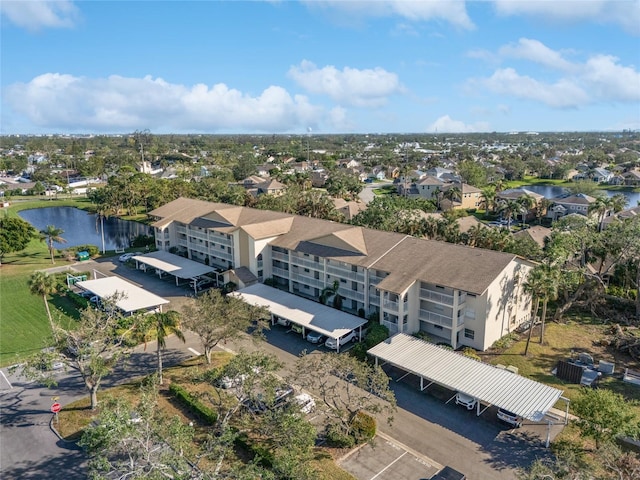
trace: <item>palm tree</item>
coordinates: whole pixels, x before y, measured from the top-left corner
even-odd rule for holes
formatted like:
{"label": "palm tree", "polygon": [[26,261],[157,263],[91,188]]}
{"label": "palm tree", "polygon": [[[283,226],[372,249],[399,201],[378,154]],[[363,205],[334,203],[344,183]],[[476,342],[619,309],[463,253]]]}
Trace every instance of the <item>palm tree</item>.
{"label": "palm tree", "polygon": [[495,188],[489,186],[482,189],[482,195],[483,201],[487,214],[494,211],[495,207],[496,197],[497,194]]}
{"label": "palm tree", "polygon": [[523,209],[522,216],[522,223],[524,227],[526,217],[528,212],[534,208],[537,204],[536,199],[532,196],[528,194],[522,194],[516,201],[521,205]]}
{"label": "palm tree", "polygon": [[54,255],[55,250],[54,246],[54,242],[62,243],[66,243],[65,239],[60,236],[64,233],[64,230],[58,228],[53,225],[47,225],[45,229],[39,231],[41,241],[46,241],[47,243],[51,259],[51,263],[55,264]]}
{"label": "palm tree", "polygon": [[516,215],[522,212],[523,208],[521,204],[516,200],[503,200],[499,203],[498,210],[502,214],[503,218],[506,216],[508,224],[507,224],[509,231],[511,226],[511,219]]}
{"label": "palm tree", "polygon": [[336,279],[333,284],[324,288],[321,293],[320,298],[320,303],[327,304],[332,297],[332,306],[337,309],[341,309],[343,297],[339,293],[340,282]]}
{"label": "palm tree", "polygon": [[626,195],[619,193],[612,196],[610,200],[611,206],[614,212],[617,213],[625,209],[629,201]]}
{"label": "palm tree", "polygon": [[52,332],[55,338],[56,332],[49,306],[47,300],[47,296],[57,292],[57,288],[55,278],[41,271],[35,271],[30,277],[28,283],[31,294],[42,296],[45,306],[48,318]]}
{"label": "palm tree", "polygon": [[542,296],[543,305],[542,310],[540,334],[540,344],[543,344],[547,307],[548,301],[557,299],[558,293],[560,272],[552,266],[542,265],[543,269],[543,276],[540,285],[540,293]]}
{"label": "palm tree", "polygon": [[544,277],[544,273],[541,268],[536,267],[528,273],[527,279],[523,285],[524,291],[530,294],[534,301],[531,320],[530,321],[526,345],[524,353],[525,357],[527,355],[534,325],[537,317],[540,305],[540,301],[542,296],[541,292],[543,288]]}
{"label": "palm tree", "polygon": [[603,225],[604,220],[608,211],[612,208],[612,203],[610,198],[605,196],[598,196],[595,201],[589,207],[589,213],[596,212],[598,221],[598,231],[602,231]]}
{"label": "palm tree", "polygon": [[157,356],[159,384],[163,384],[163,370],[162,351],[166,346],[166,339],[169,335],[174,334],[185,343],[185,337],[179,326],[180,314],[175,311],[170,311],[163,313],[156,313],[149,316],[147,321],[142,321],[137,330],[137,338],[144,342],[146,351],[147,342],[154,340],[158,343],[156,352]]}

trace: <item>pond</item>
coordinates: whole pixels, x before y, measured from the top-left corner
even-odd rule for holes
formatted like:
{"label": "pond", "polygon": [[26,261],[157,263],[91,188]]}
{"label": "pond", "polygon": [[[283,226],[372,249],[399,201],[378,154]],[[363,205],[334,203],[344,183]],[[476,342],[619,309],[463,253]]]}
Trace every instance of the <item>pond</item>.
{"label": "pond", "polygon": [[114,250],[129,247],[132,239],[139,235],[153,235],[153,228],[137,222],[123,220],[116,218],[107,218],[102,221],[102,225],[97,215],[72,207],[49,207],[43,208],[23,210],[19,212],[19,216],[33,225],[38,231],[46,228],[47,225],[52,225],[65,231],[61,236],[67,242],[63,244],[56,243],[57,248],[90,244],[103,248],[101,230],[104,229],[104,250]]}
{"label": "pond", "polygon": [[[522,188],[544,195],[545,198],[550,199],[558,197],[569,192],[564,187],[545,185],[526,185]],[[626,208],[631,208],[637,206],[640,201],[640,193],[631,191],[600,190],[596,192],[602,192],[610,197],[616,194],[622,193],[627,197],[629,201]]]}

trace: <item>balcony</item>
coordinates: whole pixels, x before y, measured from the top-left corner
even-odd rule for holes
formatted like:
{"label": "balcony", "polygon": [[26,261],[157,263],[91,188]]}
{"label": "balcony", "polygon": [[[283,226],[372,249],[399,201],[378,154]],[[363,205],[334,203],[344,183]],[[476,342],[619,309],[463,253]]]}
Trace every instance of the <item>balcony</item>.
{"label": "balcony", "polygon": [[388,310],[392,310],[397,312],[399,308],[399,302],[395,301],[388,300],[384,300],[383,305],[384,309]]}
{"label": "balcony", "polygon": [[365,293],[356,291],[344,289],[339,291],[340,295],[344,297],[344,298],[351,299],[364,303],[364,294]]}
{"label": "balcony", "polygon": [[176,226],[176,232],[179,234],[185,234],[186,236],[186,227],[182,226]]}
{"label": "balcony", "polygon": [[293,255],[291,255],[289,259],[292,265],[296,265],[302,267],[316,270],[323,271],[324,267],[322,263],[311,260]]}
{"label": "balcony", "polygon": [[338,278],[347,279],[364,283],[364,273],[353,272],[350,267],[348,269],[344,268],[336,267],[337,266],[327,265],[327,273]]}
{"label": "balcony", "polygon": [[426,310],[420,309],[419,312],[419,320],[424,321],[442,326],[451,329],[453,322],[453,318],[449,317],[432,312]]}
{"label": "balcony", "polygon": [[277,260],[283,261],[288,263],[289,261],[289,255],[284,253],[279,252],[272,250],[271,255],[272,259]]}
{"label": "balcony", "polygon": [[441,293],[426,289],[420,288],[420,297],[434,301],[438,303],[447,305],[452,307],[454,296]]}
{"label": "balcony", "polygon": [[387,321],[383,320],[382,319],[381,324],[387,327],[389,331],[390,336],[396,333],[398,333],[398,324]]}
{"label": "balcony", "polygon": [[297,273],[291,272],[289,276],[290,280],[298,282],[305,285],[316,287],[321,289],[324,288],[324,284],[321,280],[317,279]]}
{"label": "balcony", "polygon": [[276,267],[272,267],[272,274],[278,276],[282,278],[289,279],[289,270],[284,269]]}

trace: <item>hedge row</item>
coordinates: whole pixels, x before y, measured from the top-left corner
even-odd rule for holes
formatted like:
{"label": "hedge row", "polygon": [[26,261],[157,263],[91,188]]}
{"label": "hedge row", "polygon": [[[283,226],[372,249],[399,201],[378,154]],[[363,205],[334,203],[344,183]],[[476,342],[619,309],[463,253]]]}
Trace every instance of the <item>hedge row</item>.
{"label": "hedge row", "polygon": [[217,420],[218,416],[217,413],[210,408],[203,404],[196,398],[182,387],[176,384],[171,384],[169,387],[170,392],[185,406],[193,412],[196,416],[213,425]]}

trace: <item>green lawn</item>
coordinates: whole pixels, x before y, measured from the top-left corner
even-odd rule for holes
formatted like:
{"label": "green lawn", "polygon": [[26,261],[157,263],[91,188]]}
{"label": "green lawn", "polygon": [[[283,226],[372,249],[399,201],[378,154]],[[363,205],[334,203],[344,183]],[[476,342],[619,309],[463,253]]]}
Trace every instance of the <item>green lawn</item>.
{"label": "green lawn", "polygon": [[[47,345],[51,333],[43,299],[30,293],[28,283],[30,275],[36,270],[52,267],[45,242],[34,239],[25,250],[4,256],[0,272],[0,365],[3,366],[17,362]],[[85,199],[53,200],[41,200],[16,202],[0,213],[17,217],[17,212],[24,209],[55,206],[76,206],[81,208],[89,202]],[[53,319],[65,327],[72,326],[78,314],[77,310],[64,296],[54,295],[49,298]],[[67,263],[61,259],[56,259],[56,266],[62,266]]]}
{"label": "green lawn", "polygon": [[514,180],[506,182],[506,188],[510,189],[513,188],[518,188],[523,186],[534,185],[541,185],[560,186],[565,187],[571,184],[572,182],[559,179],[547,179],[530,176],[526,176],[521,180]]}
{"label": "green lawn", "polygon": [[[526,344],[526,335],[522,335],[520,340],[495,357],[489,351],[480,355],[491,364],[513,365],[518,368],[521,375],[560,389],[564,391],[564,396],[570,399],[575,398],[581,388],[580,385],[566,383],[554,376],[551,372],[559,360],[571,358],[573,352],[586,352],[592,355],[596,363],[600,360],[612,361],[616,363],[616,372],[620,372],[627,366],[632,369],[638,369],[638,363],[605,347],[598,346],[598,340],[603,339],[609,326],[594,321],[582,315],[564,323],[548,323],[545,329],[545,345],[539,345],[539,333],[535,330],[530,344],[528,357],[523,355]],[[627,401],[634,402],[638,406],[637,411],[640,416],[640,387],[622,382],[618,374],[601,380],[600,385],[623,395]],[[564,402],[559,402],[556,407],[565,409]]]}

